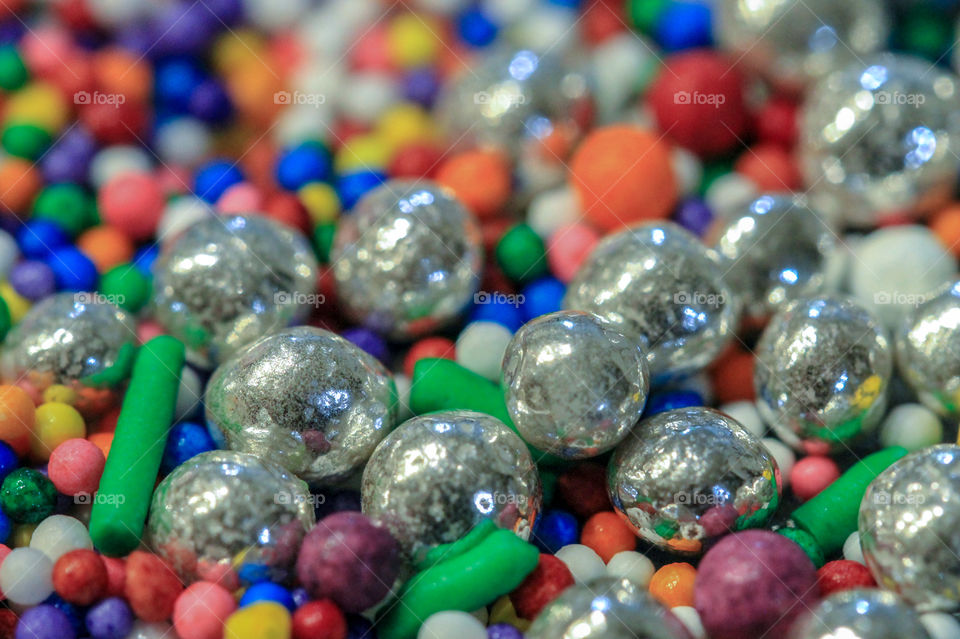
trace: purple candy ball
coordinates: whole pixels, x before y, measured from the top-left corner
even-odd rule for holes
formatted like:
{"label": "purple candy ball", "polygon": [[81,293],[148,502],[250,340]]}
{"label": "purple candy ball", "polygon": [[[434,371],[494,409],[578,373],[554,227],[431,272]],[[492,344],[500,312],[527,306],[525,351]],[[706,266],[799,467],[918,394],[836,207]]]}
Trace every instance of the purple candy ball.
{"label": "purple candy ball", "polygon": [[388,593],[399,571],[399,544],[386,530],[377,526],[366,516],[358,512],[340,512],[322,519],[304,538],[297,561],[297,574],[301,583],[314,599],[330,598],[346,612],[361,612],[380,602]]}
{"label": "purple candy ball", "polygon": [[721,540],[705,554],[699,565],[694,594],[695,607],[708,634],[713,639],[742,639],[746,637],[784,637],[798,615],[814,605],[819,598],[816,569],[810,559],[797,544],[781,535],[766,530],[750,530],[729,535]]}
{"label": "purple candy ball", "polygon": [[38,301],[55,292],[55,278],[52,269],[45,263],[33,260],[27,260],[17,264],[12,268],[8,280],[15,291],[25,298],[31,301]]}
{"label": "purple candy ball", "polygon": [[124,600],[118,597],[110,597],[96,604],[87,611],[85,622],[87,630],[94,639],[123,639],[129,633],[134,621],[130,607]]}
{"label": "purple candy ball", "polygon": [[405,77],[403,87],[404,94],[407,99],[428,108],[433,105],[440,87],[440,80],[436,72],[429,68],[411,70]]}
{"label": "purple candy ball", "polygon": [[488,627],[487,630],[488,639],[523,639],[523,633],[515,627],[506,623],[499,623]]}
{"label": "purple candy ball", "polygon": [[75,639],[76,634],[70,623],[69,617],[62,611],[51,605],[39,605],[23,612],[16,628],[15,639]]}
{"label": "purple candy ball", "polygon": [[711,210],[704,201],[698,198],[689,198],[682,201],[678,206],[674,214],[674,219],[676,223],[698,236],[703,236],[709,227],[713,219],[713,214]]}
{"label": "purple candy ball", "polygon": [[346,329],[342,333],[342,337],[351,342],[369,354],[381,361],[386,361],[389,354],[387,343],[383,338],[374,332],[365,328],[358,327]]}
{"label": "purple candy ball", "polygon": [[153,26],[157,36],[155,54],[178,55],[195,55],[201,53],[209,43],[211,39],[222,25],[212,13],[201,3],[173,3],[161,11]]}

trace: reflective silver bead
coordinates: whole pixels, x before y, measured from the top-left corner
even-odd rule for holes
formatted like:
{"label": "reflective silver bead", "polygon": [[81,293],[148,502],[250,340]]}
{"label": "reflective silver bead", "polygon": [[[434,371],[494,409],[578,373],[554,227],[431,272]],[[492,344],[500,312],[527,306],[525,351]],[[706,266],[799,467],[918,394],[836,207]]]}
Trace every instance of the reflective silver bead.
{"label": "reflective silver bead", "polygon": [[880,586],[897,592],[905,600],[923,612],[935,610],[949,612],[960,610],[960,462],[960,445],[942,444],[917,451],[897,461],[882,473],[869,486],[860,505],[859,529],[864,559]]}
{"label": "reflective silver bead", "polygon": [[695,372],[709,364],[723,351],[736,326],[738,304],[733,291],[720,277],[728,266],[723,258],[684,229],[670,222],[645,224],[607,236],[594,249],[570,283],[563,302],[564,308],[592,312],[609,321],[618,330],[641,345],[646,355],[654,385]]}
{"label": "reflective silver bead", "polygon": [[163,479],[154,492],[144,540],[150,549],[168,560],[181,578],[188,582],[200,579],[218,580],[234,571],[241,576],[253,574],[281,582],[290,576],[303,535],[315,524],[313,501],[305,483],[278,467],[252,455],[232,451],[218,450],[199,454],[179,466]]}
{"label": "reflective silver bead", "polygon": [[523,326],[515,335],[507,347],[503,363],[503,385],[506,403],[511,419],[522,437],[535,448],[568,459],[580,459],[599,455],[611,449],[626,437],[642,414],[649,389],[649,376],[645,357],[639,346],[596,315],[575,311],[560,311],[537,318]]}
{"label": "reflective silver bead", "polygon": [[608,489],[614,508],[637,535],[664,549],[678,554],[691,555],[701,552],[705,544],[732,531],[761,526],[773,515],[779,503],[781,483],[775,461],[761,442],[734,420],[715,410],[701,407],[690,407],[658,413],[642,421],[615,451],[608,468]]}
{"label": "reflective silver bead", "polygon": [[412,418],[399,426],[376,448],[364,471],[361,491],[363,512],[385,524],[409,557],[417,561],[434,546],[455,541],[484,519],[491,519],[500,527],[512,530],[527,539],[541,505],[541,485],[537,469],[525,444],[515,433],[493,416],[470,411],[445,411]]}
{"label": "reflective silver bead", "polygon": [[483,264],[483,248],[478,223],[451,192],[430,181],[392,180],[368,193],[352,211],[339,222],[331,254],[339,302],[349,317],[371,329],[398,339],[406,339],[430,332],[454,319],[472,300],[478,288]]}
{"label": "reflective silver bead", "polygon": [[189,361],[199,366],[211,369],[244,346],[270,331],[304,319],[320,299],[315,293],[317,264],[310,245],[300,233],[258,214],[209,217],[192,225],[162,249],[154,268],[154,317],[169,333],[185,342]]}
{"label": "reflective silver bead", "polygon": [[854,301],[846,298],[825,296],[795,300],[771,319],[756,347],[757,360],[754,370],[754,383],[759,411],[781,439],[798,449],[822,453],[844,448],[864,433],[873,429],[883,416],[887,405],[887,392],[892,372],[892,348],[882,326],[874,315]]}
{"label": "reflective silver bead", "polygon": [[379,361],[346,339],[324,329],[302,326],[271,333],[243,349],[217,369],[208,383],[205,394],[207,420],[229,448],[253,454],[278,464],[312,484],[328,484],[342,480],[361,468],[378,444],[394,426],[397,418],[397,394],[391,375]]}
{"label": "reflective silver bead", "polygon": [[650,595],[647,589],[625,578],[599,577],[586,583],[570,586],[544,608],[524,635],[527,639],[692,639],[684,624]]}
{"label": "reflective silver bead", "polygon": [[730,261],[722,276],[728,285],[740,295],[747,315],[754,318],[764,318],[794,299],[820,293],[826,284],[826,267],[835,247],[836,233],[823,214],[811,209],[802,197],[778,194],[762,195],[744,207],[739,207],[719,216],[709,231],[709,241],[719,253]]}
{"label": "reflective silver bead", "polygon": [[931,639],[915,611],[894,594],[874,588],[848,590],[834,593],[820,602],[812,609],[803,613],[791,630],[790,639],[907,639]]}

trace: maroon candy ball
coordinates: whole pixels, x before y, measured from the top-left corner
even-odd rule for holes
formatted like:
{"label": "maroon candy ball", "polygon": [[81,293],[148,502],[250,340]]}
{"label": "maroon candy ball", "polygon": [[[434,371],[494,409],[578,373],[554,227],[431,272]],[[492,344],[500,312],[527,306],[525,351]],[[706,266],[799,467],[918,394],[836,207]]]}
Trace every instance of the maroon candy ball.
{"label": "maroon candy ball", "polygon": [[816,569],[810,559],[797,544],[783,536],[769,531],[753,530],[732,534],[719,541],[702,559],[695,584],[694,603],[710,639],[740,639],[763,636],[784,637],[797,616],[819,600]]}
{"label": "maroon candy ball", "polygon": [[297,561],[297,574],[301,583],[314,599],[329,598],[347,612],[359,613],[380,602],[388,593],[398,573],[399,559],[399,547],[395,539],[385,530],[375,525],[364,515],[358,512],[338,512],[323,519],[305,536]]}

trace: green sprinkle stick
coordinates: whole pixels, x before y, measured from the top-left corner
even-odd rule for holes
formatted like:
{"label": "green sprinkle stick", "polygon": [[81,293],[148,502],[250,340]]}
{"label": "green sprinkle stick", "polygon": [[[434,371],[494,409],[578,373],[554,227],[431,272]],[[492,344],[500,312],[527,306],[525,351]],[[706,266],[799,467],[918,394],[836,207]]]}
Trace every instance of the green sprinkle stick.
{"label": "green sprinkle stick", "polygon": [[106,555],[124,555],[137,548],[141,537],[174,411],[185,354],[183,344],[171,336],[160,336],[149,341],[140,350],[135,360],[129,386],[123,402],[114,437],[91,515],[90,532],[95,547]]}

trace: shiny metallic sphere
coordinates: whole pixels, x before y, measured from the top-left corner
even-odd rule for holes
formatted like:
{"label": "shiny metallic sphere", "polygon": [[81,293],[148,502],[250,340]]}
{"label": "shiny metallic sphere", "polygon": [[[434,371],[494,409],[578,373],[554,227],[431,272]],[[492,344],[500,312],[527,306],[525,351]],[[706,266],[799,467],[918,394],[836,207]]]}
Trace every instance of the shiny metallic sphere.
{"label": "shiny metallic sphere", "polygon": [[391,180],[367,194],[352,211],[339,222],[331,255],[339,301],[348,316],[367,327],[397,339],[407,339],[435,330],[458,316],[472,300],[479,287],[483,258],[483,248],[478,224],[473,217],[449,191],[430,181]]}
{"label": "shiny metallic sphere", "polygon": [[342,480],[361,468],[380,442],[395,425],[397,417],[397,394],[391,375],[379,361],[346,339],[323,329],[302,326],[271,333],[243,349],[217,369],[208,383],[205,394],[207,421],[218,431],[227,446],[274,462],[312,484],[328,484]]}
{"label": "shiny metallic sphere", "polygon": [[525,539],[529,536],[541,504],[541,485],[536,466],[522,440],[498,419],[485,414],[469,411],[445,411],[412,418],[399,426],[376,448],[364,471],[361,493],[363,512],[385,524],[410,559],[417,561],[434,546],[455,541],[484,519],[491,519],[500,527],[512,530]]}
{"label": "shiny metallic sphere", "polygon": [[658,413],[642,421],[616,450],[608,467],[608,490],[615,510],[637,535],[663,549],[682,555],[693,555],[702,551],[706,543],[733,531],[763,526],[779,505],[781,481],[775,461],[761,442],[734,420],[715,410],[701,407],[690,407]]}
{"label": "shiny metallic sphere", "polygon": [[523,326],[514,336],[507,348],[503,363],[503,388],[510,417],[522,437],[535,448],[568,459],[580,459],[601,454],[611,449],[623,440],[640,419],[649,389],[649,375],[645,357],[640,347],[598,316],[577,311],[560,311],[539,317]]}
{"label": "shiny metallic sphere", "polygon": [[872,588],[847,590],[834,593],[820,602],[811,610],[805,611],[791,629],[790,639],[905,639],[931,639],[916,612],[893,593]]}

